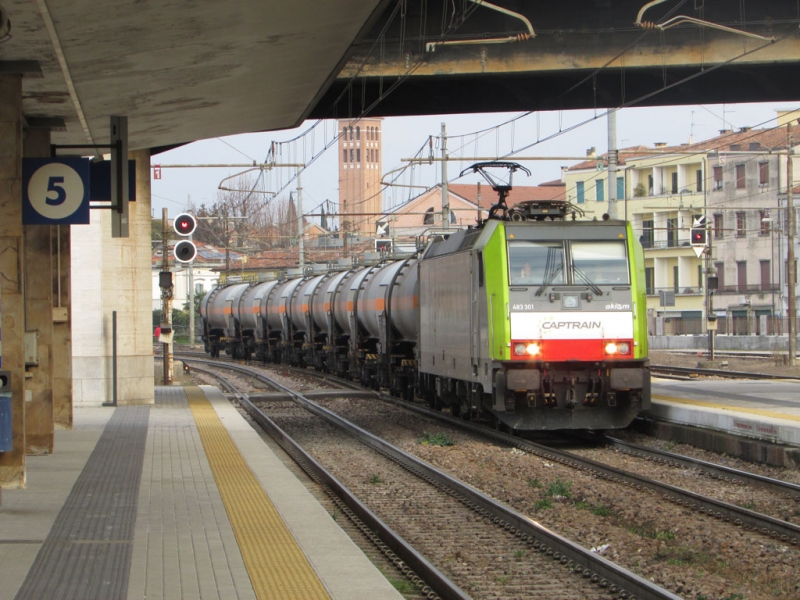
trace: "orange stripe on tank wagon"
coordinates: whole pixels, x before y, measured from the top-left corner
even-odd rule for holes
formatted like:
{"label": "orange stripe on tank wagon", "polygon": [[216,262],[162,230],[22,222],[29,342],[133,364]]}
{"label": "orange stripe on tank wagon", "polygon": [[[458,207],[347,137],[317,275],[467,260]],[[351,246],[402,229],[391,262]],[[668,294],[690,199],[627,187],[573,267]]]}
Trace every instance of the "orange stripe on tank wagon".
{"label": "orange stripe on tank wagon", "polygon": [[380,311],[384,310],[385,308],[385,299],[381,298],[379,298],[375,300],[375,310]]}
{"label": "orange stripe on tank wagon", "polygon": [[353,311],[353,301],[349,300],[346,304],[346,310],[349,311]]}

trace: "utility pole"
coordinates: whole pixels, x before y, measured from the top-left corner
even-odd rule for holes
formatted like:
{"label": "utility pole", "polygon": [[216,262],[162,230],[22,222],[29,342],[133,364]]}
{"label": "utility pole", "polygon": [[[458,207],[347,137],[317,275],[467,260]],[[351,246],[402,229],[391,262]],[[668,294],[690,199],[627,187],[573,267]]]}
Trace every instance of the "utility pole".
{"label": "utility pole", "polygon": [[446,123],[442,122],[441,125],[442,149],[442,165],[441,169],[442,183],[442,213],[443,229],[448,230],[450,223],[450,214],[447,169],[447,151],[446,146],[447,142]]}
{"label": "utility pole", "polygon": [[713,307],[713,290],[709,284],[709,279],[712,275],[712,271],[716,277],[716,273],[712,269],[713,232],[710,228],[707,233],[708,247],[705,249],[706,253],[706,318],[708,333],[708,344],[709,360],[713,362],[715,358],[715,336],[717,325]]}
{"label": "utility pole", "polygon": [[[194,305],[195,297],[195,293],[193,275],[193,261],[191,261],[188,266],[189,290],[189,342],[190,346],[194,345],[195,337],[195,309]],[[191,196],[188,195],[187,211],[191,211]],[[193,234],[190,234],[189,241],[193,241]]]}
{"label": "utility pole", "polygon": [[172,320],[171,316],[173,292],[173,284],[169,264],[168,225],[168,209],[162,208],[162,273],[169,273],[169,285],[161,287],[162,307],[162,316],[160,328],[163,336],[167,336],[170,341],[163,343],[163,385],[171,385],[173,380],[173,374],[172,337]]}
{"label": "utility pole", "polygon": [[[190,339],[189,343],[191,347],[195,343],[195,292],[193,276],[193,261],[188,264],[189,306],[189,329]],[[193,235],[190,235],[188,240],[193,241]]]}
{"label": "utility pole", "polygon": [[617,196],[616,192],[617,150],[616,140],[617,134],[617,110],[613,109],[608,111],[608,197],[609,201],[608,208],[609,219],[617,219]]}
{"label": "utility pole", "polygon": [[788,363],[791,367],[796,365],[796,304],[795,300],[796,272],[794,245],[794,238],[795,218],[793,206],[793,158],[791,121],[787,125],[788,148],[787,153],[787,219],[788,223],[787,244],[787,259],[788,315],[789,319],[788,336]]}
{"label": "utility pole", "polygon": [[302,192],[301,179],[301,169],[298,167],[297,176],[297,198],[298,196],[297,207],[298,222],[297,229],[297,235],[299,258],[299,266],[302,274],[304,270],[304,264],[303,217]]}

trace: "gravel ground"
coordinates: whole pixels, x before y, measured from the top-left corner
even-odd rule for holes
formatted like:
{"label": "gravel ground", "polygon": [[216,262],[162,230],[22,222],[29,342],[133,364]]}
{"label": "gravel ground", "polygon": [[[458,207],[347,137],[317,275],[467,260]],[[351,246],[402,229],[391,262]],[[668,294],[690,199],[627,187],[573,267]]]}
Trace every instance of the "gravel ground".
{"label": "gravel ground", "polygon": [[[704,517],[647,493],[638,492],[629,487],[598,479],[588,474],[519,451],[475,440],[464,434],[438,425],[430,425],[430,433],[446,433],[456,444],[445,447],[419,444],[422,426],[416,417],[399,415],[386,408],[376,421],[374,408],[358,399],[338,401],[354,421],[370,421],[378,434],[515,508],[553,530],[654,581],[682,597],[693,600],[758,600],[771,598],[788,599],[800,597],[800,578],[796,566],[800,560],[800,549],[771,539],[760,534]],[[701,456],[705,459],[797,482],[796,474],[757,466],[686,447],[672,445],[670,451]],[[748,368],[729,364],[730,370],[753,370],[753,359],[735,359]],[[667,357],[692,361],[686,366],[696,366],[698,356]],[[795,505],[786,507],[793,523],[798,515]],[[287,385],[297,386],[300,382],[290,375],[286,380]],[[653,364],[665,364],[659,356],[653,356]],[[770,361],[758,361],[763,370]],[[651,445],[664,444],[651,439]]]}

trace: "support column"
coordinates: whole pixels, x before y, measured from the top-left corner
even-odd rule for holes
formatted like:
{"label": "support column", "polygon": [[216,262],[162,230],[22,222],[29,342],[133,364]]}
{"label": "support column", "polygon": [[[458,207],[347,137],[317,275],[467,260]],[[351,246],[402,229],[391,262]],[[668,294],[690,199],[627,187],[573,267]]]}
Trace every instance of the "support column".
{"label": "support column", "polygon": [[52,379],[53,395],[53,414],[55,427],[67,429],[72,429],[73,424],[72,339],[71,259],[71,225],[57,225],[51,227],[51,240],[53,251],[52,287],[54,312],[53,329]]}
{"label": "support column", "polygon": [[25,443],[24,312],[22,259],[23,255],[22,231],[21,174],[22,142],[22,75],[0,75],[0,316],[0,340],[2,344],[2,369],[10,372],[12,399],[12,437],[13,451],[0,453],[0,486],[12,488],[25,487]]}
{"label": "support column", "polygon": [[[52,287],[52,252],[50,234],[51,227],[46,225],[27,225],[23,227],[24,237],[24,274],[25,330],[36,334],[39,365],[26,367],[29,377],[26,382],[25,422],[26,426],[26,454],[52,454],[54,443],[53,398],[52,381],[53,306]],[[50,129],[30,128],[24,131],[23,157],[48,157],[50,148]]]}
{"label": "support column", "polygon": [[138,151],[130,154],[130,158],[136,160],[136,201],[129,204],[129,238],[111,238],[111,215],[109,210],[92,210],[90,226],[77,226],[73,238],[73,306],[80,307],[73,314],[73,381],[74,401],[76,405],[110,403],[114,400],[112,314],[117,311],[117,381],[116,398],[119,405],[150,404],[154,401],[154,372],[152,337],[152,306],[150,186],[149,151]]}

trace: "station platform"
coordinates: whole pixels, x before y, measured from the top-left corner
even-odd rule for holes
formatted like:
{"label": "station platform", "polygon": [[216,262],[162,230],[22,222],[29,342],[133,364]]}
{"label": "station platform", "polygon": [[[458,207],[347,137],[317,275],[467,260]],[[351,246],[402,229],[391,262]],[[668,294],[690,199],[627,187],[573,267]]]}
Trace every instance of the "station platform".
{"label": "station platform", "polygon": [[686,443],[749,460],[790,468],[800,468],[800,381],[784,380],[704,380],[678,381],[653,377],[652,383],[652,409],[646,413],[648,432],[660,438]]}
{"label": "station platform", "polygon": [[402,597],[215,387],[156,387],[155,405],[75,408],[73,430],[56,432],[54,455],[26,457],[27,489],[3,489],[0,510],[0,600],[101,599],[171,600],[176,599],[398,599]]}

